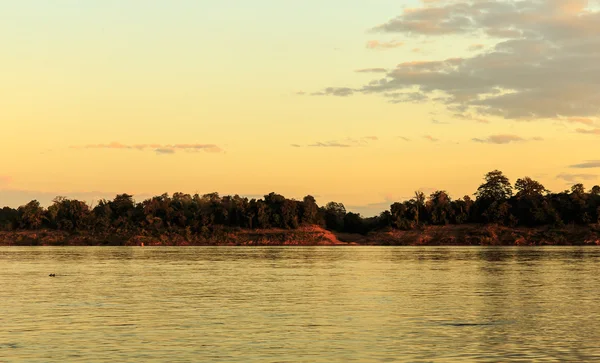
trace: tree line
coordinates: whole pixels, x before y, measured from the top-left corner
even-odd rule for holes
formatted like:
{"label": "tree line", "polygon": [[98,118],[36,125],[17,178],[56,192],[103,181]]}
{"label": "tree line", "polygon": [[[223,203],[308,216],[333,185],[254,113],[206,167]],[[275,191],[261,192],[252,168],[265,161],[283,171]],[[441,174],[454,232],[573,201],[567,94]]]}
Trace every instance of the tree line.
{"label": "tree line", "polygon": [[304,225],[319,225],[333,231],[364,234],[370,231],[388,228],[406,230],[417,229],[427,225],[439,225],[476,223],[531,227],[546,225],[560,227],[569,224],[587,225],[600,222],[600,186],[594,186],[587,192],[582,184],[575,184],[570,189],[557,193],[550,192],[539,182],[527,177],[518,179],[513,186],[501,171],[495,170],[486,174],[483,182],[474,194],[475,199],[468,196],[453,200],[445,190],[438,190],[427,196],[418,190],[410,200],[393,203],[388,210],[375,217],[365,218],[359,214],[347,211],[342,203],[330,202],[323,206],[318,206],[314,197],[306,196],[301,201],[287,198],[273,192],[260,199],[250,199],[238,196],[221,196],[217,193],[201,195],[191,195],[182,193],[164,194],[137,203],[130,194],[119,194],[112,200],[101,200],[93,207],[79,200],[57,197],[49,207],[44,208],[35,200],[17,208],[3,207],[0,211],[0,231],[51,229],[72,232],[159,235],[167,233],[198,234],[208,236],[216,231],[233,228],[256,229],[276,228],[294,229]]}

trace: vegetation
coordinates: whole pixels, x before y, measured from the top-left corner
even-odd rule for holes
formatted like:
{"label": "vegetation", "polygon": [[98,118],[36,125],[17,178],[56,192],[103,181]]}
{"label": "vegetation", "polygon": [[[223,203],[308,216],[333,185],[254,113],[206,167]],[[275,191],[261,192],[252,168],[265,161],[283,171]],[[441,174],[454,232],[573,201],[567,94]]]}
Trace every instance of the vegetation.
{"label": "vegetation", "polygon": [[344,204],[332,202],[320,207],[312,196],[306,196],[301,201],[290,199],[275,193],[265,195],[263,199],[250,199],[238,196],[220,196],[216,193],[201,195],[177,193],[171,196],[166,193],[137,203],[129,194],[119,194],[112,200],[101,200],[94,207],[80,201],[57,196],[51,206],[44,209],[36,199],[16,209],[5,207],[0,210],[0,231],[55,230],[71,234],[102,235],[152,236],[158,238],[178,236],[188,241],[200,237],[209,239],[231,231],[272,229],[295,230],[302,226],[317,225],[332,231],[365,235],[372,231],[393,230],[407,231],[418,230],[432,226],[475,224],[490,224],[512,228],[549,226],[559,228],[568,225],[590,225],[600,223],[600,186],[595,186],[588,192],[581,183],[573,185],[571,189],[552,194],[540,183],[528,177],[517,180],[513,187],[507,177],[501,171],[495,170],[486,174],[483,182],[474,194],[475,200],[467,196],[453,200],[446,191],[440,190],[432,193],[427,197],[421,192],[416,192],[413,199],[394,203],[377,217],[364,218],[358,214],[346,211]]}

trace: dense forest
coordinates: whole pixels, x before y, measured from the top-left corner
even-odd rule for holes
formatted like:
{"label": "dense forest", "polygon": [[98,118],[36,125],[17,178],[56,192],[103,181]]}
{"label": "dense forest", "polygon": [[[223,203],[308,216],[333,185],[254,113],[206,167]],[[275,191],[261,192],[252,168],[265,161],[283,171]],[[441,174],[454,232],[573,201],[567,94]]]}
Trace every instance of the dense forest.
{"label": "dense forest", "polygon": [[303,225],[318,225],[332,231],[365,234],[371,231],[385,229],[410,230],[432,225],[463,224],[493,224],[511,227],[555,226],[596,224],[600,222],[600,186],[595,186],[587,192],[582,184],[573,185],[570,190],[554,193],[550,192],[540,183],[528,177],[516,180],[514,187],[501,171],[495,170],[486,174],[483,182],[474,194],[474,199],[468,196],[452,200],[446,191],[440,190],[428,196],[416,191],[413,199],[394,203],[377,217],[364,218],[358,214],[346,211],[344,204],[332,202],[320,207],[312,196],[307,196],[300,200],[288,199],[281,195],[273,193],[265,195],[263,199],[250,199],[238,196],[220,196],[216,193],[201,195],[177,193],[171,196],[166,193],[137,203],[129,194],[118,195],[112,200],[100,200],[94,207],[80,201],[57,196],[51,206],[44,209],[36,199],[16,209],[5,207],[0,210],[0,230],[9,231],[49,229],[69,232],[104,233],[124,234],[131,233],[152,236],[175,233],[184,236],[200,235],[209,236],[219,231],[241,229],[295,229]]}

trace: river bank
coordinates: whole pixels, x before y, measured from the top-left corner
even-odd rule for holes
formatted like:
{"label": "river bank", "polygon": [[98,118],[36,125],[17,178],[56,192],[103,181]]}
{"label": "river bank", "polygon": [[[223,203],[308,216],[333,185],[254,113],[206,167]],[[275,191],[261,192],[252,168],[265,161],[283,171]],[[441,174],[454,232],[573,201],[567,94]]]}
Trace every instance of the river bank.
{"label": "river bank", "polygon": [[600,225],[579,226],[522,228],[513,228],[494,225],[470,225],[426,226],[420,229],[406,231],[396,230],[388,230],[372,232],[366,235],[342,233],[335,233],[316,226],[302,227],[294,230],[274,229],[221,231],[210,236],[186,235],[175,233],[154,236],[134,234],[94,234],[85,232],[75,233],[51,230],[0,232],[0,246],[100,246],[104,245],[119,246],[220,246],[279,246],[283,245],[312,246],[359,245],[440,246],[446,245],[450,246],[493,245],[503,246],[520,245],[600,245]]}

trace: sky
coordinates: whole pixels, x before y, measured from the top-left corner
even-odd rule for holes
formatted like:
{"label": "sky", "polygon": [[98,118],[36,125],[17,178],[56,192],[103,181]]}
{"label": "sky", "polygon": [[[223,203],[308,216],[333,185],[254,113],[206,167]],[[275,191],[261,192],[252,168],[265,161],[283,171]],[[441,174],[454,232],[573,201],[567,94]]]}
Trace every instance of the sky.
{"label": "sky", "polygon": [[321,205],[333,200],[344,203],[347,209],[369,216],[389,208],[390,203],[410,198],[416,191],[446,190],[454,199],[473,194],[487,171],[501,169],[512,181],[529,175],[556,193],[580,182],[589,187],[600,182],[600,1],[570,0],[289,0],[127,0],[0,0],[0,205],[19,206],[35,198],[46,205],[59,195],[91,202],[120,193],[132,193],[137,200],[168,192],[237,194],[256,198],[273,191],[298,200],[310,193]]}

